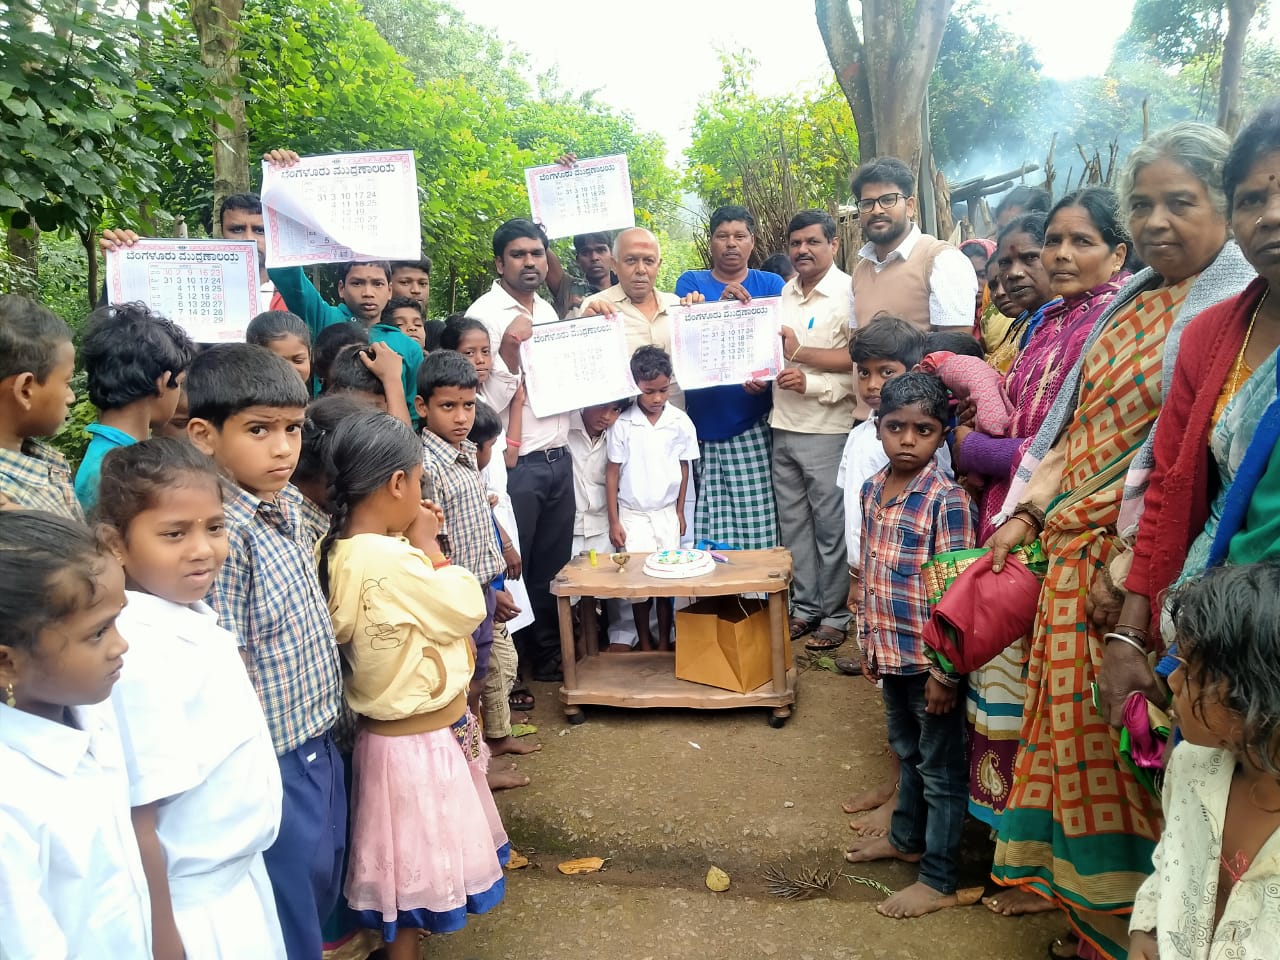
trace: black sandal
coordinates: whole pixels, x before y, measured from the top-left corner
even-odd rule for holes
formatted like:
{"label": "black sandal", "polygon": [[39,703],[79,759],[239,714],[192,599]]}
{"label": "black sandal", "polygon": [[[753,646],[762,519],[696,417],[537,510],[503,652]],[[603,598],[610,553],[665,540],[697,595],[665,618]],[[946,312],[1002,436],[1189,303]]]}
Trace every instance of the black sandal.
{"label": "black sandal", "polygon": [[509,694],[508,701],[510,710],[526,711],[530,711],[534,709],[536,705],[536,699],[528,689],[516,689]]}
{"label": "black sandal", "polygon": [[812,631],[809,638],[804,645],[809,652],[824,653],[838,648],[846,642],[847,638],[846,634],[833,627],[822,625]]}

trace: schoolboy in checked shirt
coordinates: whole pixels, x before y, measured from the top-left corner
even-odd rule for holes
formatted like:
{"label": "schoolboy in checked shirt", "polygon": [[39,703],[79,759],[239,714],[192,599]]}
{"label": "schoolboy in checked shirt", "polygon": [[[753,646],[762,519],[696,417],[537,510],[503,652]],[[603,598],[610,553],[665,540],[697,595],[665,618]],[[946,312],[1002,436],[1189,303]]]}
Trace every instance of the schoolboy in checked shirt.
{"label": "schoolboy in checked shirt", "polygon": [[957,854],[967,798],[968,768],[964,745],[964,713],[955,683],[929,665],[921,635],[931,613],[920,567],[934,555],[973,547],[975,523],[968,493],[941,472],[933,456],[945,439],[949,395],[939,379],[925,373],[907,373],[886,382],[881,392],[877,429],[890,463],[863,485],[862,571],[864,580],[863,625],[869,672],[881,678],[890,744],[901,764],[898,800],[888,836],[860,841],[845,855],[852,863],[891,858],[920,863],[918,882],[890,897],[876,909],[882,914],[897,919],[920,916],[955,904]]}
{"label": "schoolboy in checked shirt", "polygon": [[237,636],[251,680],[259,696],[279,760],[284,788],[280,828],[276,842],[264,853],[289,960],[313,960],[322,954],[322,926],[338,899],[346,831],[346,800],[343,784],[343,763],[330,733],[338,714],[342,695],[338,654],[327,604],[318,584],[311,532],[299,522],[302,496],[288,481],[298,461],[308,391],[289,362],[264,348],[247,344],[219,344],[204,350],[188,368],[189,439],[234,479],[224,503],[230,552],[208,598],[222,626]]}

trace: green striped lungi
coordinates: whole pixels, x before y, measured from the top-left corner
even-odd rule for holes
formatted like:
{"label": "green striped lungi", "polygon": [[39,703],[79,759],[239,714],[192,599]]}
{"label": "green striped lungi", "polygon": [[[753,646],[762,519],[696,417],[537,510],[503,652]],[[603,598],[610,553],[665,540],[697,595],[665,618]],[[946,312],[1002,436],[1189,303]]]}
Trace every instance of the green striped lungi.
{"label": "green striped lungi", "polygon": [[736,437],[722,441],[700,441],[700,459],[696,462],[697,496],[694,525],[696,538],[727,544],[735,549],[769,549],[778,544],[777,517],[771,481],[771,434],[767,425],[762,421]]}

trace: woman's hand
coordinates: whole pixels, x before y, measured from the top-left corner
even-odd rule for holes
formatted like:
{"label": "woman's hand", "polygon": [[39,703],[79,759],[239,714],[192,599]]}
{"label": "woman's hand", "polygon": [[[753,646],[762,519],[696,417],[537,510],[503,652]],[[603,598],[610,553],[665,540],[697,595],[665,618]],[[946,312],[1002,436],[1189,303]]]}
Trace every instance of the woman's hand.
{"label": "woman's hand", "polygon": [[1118,729],[1123,725],[1123,716],[1125,703],[1134,691],[1140,692],[1152,703],[1161,707],[1165,706],[1167,698],[1145,655],[1129,644],[1118,640],[1113,640],[1104,644],[1102,662],[1097,674],[1100,707],[1103,718],[1111,726]]}
{"label": "woman's hand", "polygon": [[1085,600],[1085,612],[1090,621],[1102,632],[1111,631],[1120,620],[1120,615],[1125,602],[1126,594],[1114,586],[1105,566],[1094,578]]}
{"label": "woman's hand", "polygon": [[1130,934],[1130,942],[1128,955],[1130,960],[1159,960],[1158,942],[1152,932],[1137,931]]}
{"label": "woman's hand", "polygon": [[992,569],[996,574],[1002,571],[1007,557],[1012,550],[1029,543],[1035,539],[1036,533],[1034,525],[1022,515],[1016,515],[1008,520],[994,532],[985,545],[992,550]]}

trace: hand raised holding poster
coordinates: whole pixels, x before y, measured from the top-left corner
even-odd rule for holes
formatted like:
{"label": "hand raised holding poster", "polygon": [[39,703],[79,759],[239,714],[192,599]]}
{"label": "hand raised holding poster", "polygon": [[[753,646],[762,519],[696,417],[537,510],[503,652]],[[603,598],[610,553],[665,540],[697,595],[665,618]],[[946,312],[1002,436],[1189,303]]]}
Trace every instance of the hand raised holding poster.
{"label": "hand raised holding poster", "polygon": [[421,236],[415,162],[412,150],[305,157],[287,166],[264,161],[262,195],[268,268],[358,260],[416,260],[421,258]]}
{"label": "hand raised holding poster", "polygon": [[525,174],[531,207],[531,220],[544,226],[551,239],[592,232],[600,232],[634,226],[635,218],[627,156],[622,154],[576,161],[569,166],[561,163],[525,169]]}
{"label": "hand raised holding poster", "polygon": [[677,381],[686,390],[774,379],[783,366],[780,332],[781,325],[780,298],[754,298],[746,304],[733,300],[706,302],[676,309],[672,315],[672,361]]}
{"label": "hand raised holding poster", "polygon": [[536,416],[543,417],[636,395],[639,391],[630,373],[630,355],[628,351],[623,316],[617,315],[610,317],[593,315],[533,325],[531,337],[520,344],[521,359],[530,406]]}

